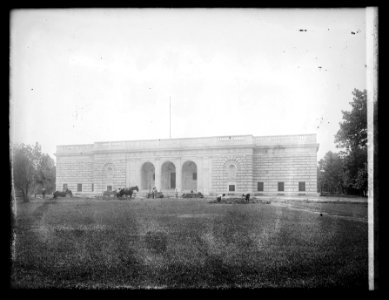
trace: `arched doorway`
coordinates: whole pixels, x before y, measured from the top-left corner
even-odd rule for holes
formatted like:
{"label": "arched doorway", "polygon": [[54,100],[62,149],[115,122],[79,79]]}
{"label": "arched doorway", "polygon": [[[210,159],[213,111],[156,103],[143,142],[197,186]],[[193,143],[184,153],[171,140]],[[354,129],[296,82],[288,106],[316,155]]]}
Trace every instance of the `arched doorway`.
{"label": "arched doorway", "polygon": [[141,190],[151,190],[155,185],[155,168],[153,164],[149,162],[147,162],[143,164],[141,170]]}
{"label": "arched doorway", "polygon": [[164,190],[171,190],[176,188],[176,169],[175,165],[172,162],[168,161],[162,165],[161,172],[161,189]]}
{"label": "arched doorway", "polygon": [[182,169],[182,190],[185,191],[197,191],[197,166],[195,162],[191,161],[187,161],[183,164]]}

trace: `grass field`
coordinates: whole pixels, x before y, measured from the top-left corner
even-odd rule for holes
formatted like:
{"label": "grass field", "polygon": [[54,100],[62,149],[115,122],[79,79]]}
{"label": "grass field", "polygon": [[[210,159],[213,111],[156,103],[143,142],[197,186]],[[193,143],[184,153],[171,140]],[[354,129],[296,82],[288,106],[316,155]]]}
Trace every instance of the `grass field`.
{"label": "grass field", "polygon": [[275,287],[347,287],[367,289],[368,273],[367,204],[304,203],[296,204],[215,204],[206,200],[184,199],[133,200],[129,201],[111,200],[63,199],[39,201],[28,203],[18,203],[14,231],[16,236],[13,251],[12,286],[16,288],[248,288]]}

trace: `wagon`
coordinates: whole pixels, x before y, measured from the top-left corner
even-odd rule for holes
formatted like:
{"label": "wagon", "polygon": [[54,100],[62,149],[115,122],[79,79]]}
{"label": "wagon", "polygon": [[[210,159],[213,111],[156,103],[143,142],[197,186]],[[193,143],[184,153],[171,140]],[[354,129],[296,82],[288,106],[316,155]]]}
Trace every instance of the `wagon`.
{"label": "wagon", "polygon": [[198,193],[184,193],[182,196],[182,198],[204,198],[203,194],[200,192],[196,192]]}
{"label": "wagon", "polygon": [[115,191],[104,191],[102,197],[103,195],[103,199],[116,198],[117,194],[117,192]]}
{"label": "wagon", "polygon": [[[155,192],[154,195],[155,193],[155,198],[164,198],[164,196],[162,192]],[[153,193],[151,192],[147,194],[147,198],[153,198]]]}

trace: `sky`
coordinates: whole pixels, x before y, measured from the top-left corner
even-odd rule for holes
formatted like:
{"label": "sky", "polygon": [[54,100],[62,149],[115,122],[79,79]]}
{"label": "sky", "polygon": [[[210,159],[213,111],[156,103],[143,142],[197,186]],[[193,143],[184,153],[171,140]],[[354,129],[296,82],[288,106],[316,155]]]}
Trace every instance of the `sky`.
{"label": "sky", "polygon": [[[55,159],[56,145],[86,144],[102,141],[113,141],[145,139],[196,137],[235,135],[251,135],[258,136],[315,133],[320,146],[317,155],[319,161],[327,151],[338,151],[334,143],[334,137],[342,120],[342,110],[351,110],[352,92],[354,88],[361,90],[366,89],[366,11],[362,9],[33,9],[12,11],[10,27],[10,131],[11,143],[40,144],[43,151]],[[171,103],[171,130],[169,118],[169,103]]]}

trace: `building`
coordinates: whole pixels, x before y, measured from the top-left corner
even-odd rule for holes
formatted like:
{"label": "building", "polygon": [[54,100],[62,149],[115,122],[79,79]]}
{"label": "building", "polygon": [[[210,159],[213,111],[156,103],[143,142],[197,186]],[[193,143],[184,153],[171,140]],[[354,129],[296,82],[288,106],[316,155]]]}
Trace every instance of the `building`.
{"label": "building", "polygon": [[319,146],[316,141],[316,134],[306,134],[302,135],[262,136],[247,135],[168,139],[103,142],[81,145],[63,145],[57,146],[56,156],[57,190],[62,190],[67,187],[75,193],[85,194],[98,193],[108,190],[138,185],[141,194],[149,192],[154,186],[165,194],[174,194],[176,190],[180,192],[197,191],[207,195],[214,195],[220,193],[247,193],[269,195],[292,194],[317,195],[317,151]]}

